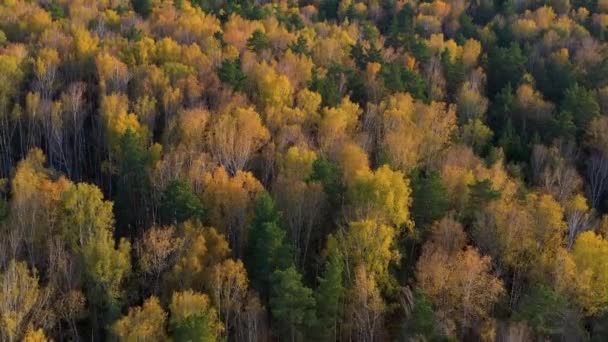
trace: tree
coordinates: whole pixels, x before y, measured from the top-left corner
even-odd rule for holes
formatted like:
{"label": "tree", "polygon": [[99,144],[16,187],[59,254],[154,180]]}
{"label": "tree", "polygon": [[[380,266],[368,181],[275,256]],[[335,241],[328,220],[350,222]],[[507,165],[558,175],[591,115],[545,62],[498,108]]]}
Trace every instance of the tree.
{"label": "tree", "polygon": [[412,204],[411,211],[412,217],[417,227],[424,228],[442,217],[448,209],[449,204],[446,190],[440,174],[436,172],[430,172],[427,176],[419,171],[412,180]]}
{"label": "tree", "polygon": [[151,14],[152,10],[152,1],[150,0],[133,0],[131,1],[134,11],[143,17],[146,18]]}
{"label": "tree", "polygon": [[174,290],[182,290],[191,289],[197,291],[202,291],[208,288],[212,282],[213,276],[213,268],[226,259],[230,253],[230,249],[228,243],[223,235],[217,232],[214,228],[204,227],[198,222],[194,221],[187,221],[181,227],[183,238],[183,244],[176,261],[171,271],[167,276],[167,292],[170,293]]}
{"label": "tree", "polygon": [[[429,297],[435,308],[440,319],[446,322],[454,321],[458,326],[461,339],[468,328],[474,328],[480,323],[490,319],[490,310],[504,292],[502,281],[490,273],[491,259],[486,256],[481,256],[475,248],[469,246],[465,248],[465,236],[461,225],[447,217],[434,226],[432,238],[424,245],[422,254],[417,263],[417,269],[416,276],[420,287]],[[455,332],[447,331],[448,336]]]}
{"label": "tree", "polygon": [[253,108],[237,108],[229,112],[219,115],[213,124],[210,132],[209,139],[210,150],[213,155],[228,171],[232,175],[244,168],[254,152],[259,150],[269,139],[269,132],[263,125],[259,115]]}
{"label": "tree", "polygon": [[488,57],[488,67],[485,69],[488,70],[488,93],[491,98],[498,94],[505,86],[509,85],[516,88],[525,72],[525,64],[527,60],[518,43],[512,43],[508,48],[498,47],[494,47],[489,50]]}
{"label": "tree", "polygon": [[236,58],[237,59],[227,59],[223,60],[220,66],[217,71],[219,77],[222,81],[231,85],[235,91],[240,91],[244,90],[245,82],[247,77],[241,69],[241,63],[240,59]]}
{"label": "tree", "polygon": [[129,309],[128,315],[124,316],[112,325],[112,329],[115,335],[122,341],[164,340],[167,339],[165,324],[166,324],[167,314],[160,305],[160,301],[155,297],[151,297],[146,299],[142,306],[135,307]]}
{"label": "tree", "polygon": [[62,237],[68,244],[73,251],[78,252],[92,240],[99,231],[112,232],[114,222],[112,208],[112,202],[105,201],[101,192],[96,186],[84,183],[80,183],[72,186],[63,193],[60,204],[60,224],[62,231]]}
{"label": "tree", "polygon": [[269,286],[273,272],[278,269],[284,269],[292,263],[291,249],[285,244],[286,233],[280,224],[280,215],[271,197],[267,194],[262,194],[257,198],[255,206],[255,216],[250,228],[250,233],[249,248],[247,256],[247,268],[252,281],[253,287],[261,293],[263,297],[267,297]]}
{"label": "tree", "polygon": [[183,241],[181,237],[176,236],[176,231],[174,227],[170,226],[165,228],[157,227],[153,227],[145,232],[141,240],[138,241],[136,250],[139,257],[139,266],[144,273],[152,277],[152,282],[151,286],[153,294],[157,292],[161,276],[170,269],[175,261],[177,253],[182,249]]}
{"label": "tree", "polygon": [[545,286],[537,286],[522,298],[521,306],[516,315],[528,321],[539,336],[558,336],[565,333],[565,325],[567,325],[568,313],[569,309],[567,300],[564,296],[552,289]]}
{"label": "tree", "polygon": [[373,274],[367,273],[365,266],[359,265],[355,270],[354,284],[351,290],[351,305],[350,309],[353,317],[353,329],[357,340],[369,342],[375,341],[378,334],[382,326],[382,315],[386,309],[386,305],[380,294]]}
{"label": "tree", "polygon": [[301,276],[293,265],[284,270],[276,270],[272,275],[271,279],[272,287],[270,301],[271,310],[273,315],[285,332],[285,336],[292,341],[298,341],[302,340],[306,333],[306,329],[314,326],[316,322],[315,311],[315,300],[313,296],[313,291],[302,284]]}
{"label": "tree", "polygon": [[212,271],[213,275],[209,286],[213,301],[220,315],[222,321],[227,333],[236,334],[232,329],[237,329],[241,318],[240,316],[246,300],[249,282],[245,268],[243,264],[240,260],[235,261],[231,259],[228,259],[214,266]]}
{"label": "tree", "polygon": [[235,256],[241,256],[244,251],[247,241],[248,234],[246,229],[253,215],[254,211],[255,200],[264,190],[263,186],[250,172],[238,171],[231,177],[223,167],[218,167],[212,172],[205,173],[202,177],[202,182],[204,189],[201,195],[202,202],[204,206],[208,211],[208,221],[221,232],[227,236]]}
{"label": "tree", "polygon": [[209,298],[204,294],[188,290],[183,292],[174,292],[169,306],[171,314],[170,323],[172,335],[176,340],[183,341],[195,341],[206,342],[217,341],[224,328],[218,318],[216,310],[210,305]]}
{"label": "tree", "polygon": [[262,30],[256,29],[251,36],[247,41],[247,46],[249,49],[259,53],[263,50],[269,49],[272,47],[269,39],[267,35]]}
{"label": "tree", "polygon": [[427,166],[438,157],[438,153],[442,151],[447,144],[452,133],[456,127],[456,115],[454,106],[449,106],[441,102],[432,102],[428,104],[421,101],[415,101],[408,93],[400,93],[390,97],[381,104],[381,114],[379,118],[380,131],[378,139],[392,165],[406,172],[410,171],[419,165]]}
{"label": "tree", "polygon": [[343,193],[345,192],[345,188],[342,182],[340,169],[337,165],[323,156],[319,156],[313,163],[310,178],[313,181],[318,181],[322,184],[324,192],[327,194],[330,202],[333,206],[337,206],[341,204]]}
{"label": "tree", "polygon": [[414,293],[414,305],[412,308],[411,317],[407,325],[408,331],[412,336],[423,336],[429,338],[431,338],[437,335],[435,317],[435,313],[431,302],[427,295],[418,288]]}
{"label": "tree", "polygon": [[142,228],[145,224],[147,220],[146,214],[150,208],[151,187],[149,173],[150,169],[160,157],[160,145],[153,145],[150,149],[146,149],[144,142],[143,137],[131,129],[127,129],[125,133],[120,136],[119,141],[117,157],[116,158],[118,162],[117,169],[116,186],[117,192],[115,197],[116,215],[118,227],[124,229],[129,227],[138,228]]}
{"label": "tree", "polygon": [[585,130],[590,122],[595,118],[599,117],[600,113],[600,107],[594,94],[578,84],[575,84],[565,91],[565,95],[560,105],[561,111],[571,113],[577,128],[581,132]]}
{"label": "tree", "polygon": [[161,199],[159,211],[161,218],[161,222],[165,224],[178,224],[191,219],[203,219],[205,211],[200,200],[193,192],[189,184],[182,180],[173,180],[167,186],[161,195]]}
{"label": "tree", "polygon": [[344,284],[344,262],[343,257],[337,246],[335,239],[330,239],[328,243],[328,254],[323,275],[318,278],[319,284],[316,292],[317,314],[319,325],[323,339],[329,341],[335,341],[338,336],[343,313],[346,290]]}
{"label": "tree", "polygon": [[1,331],[3,338],[11,342],[19,339],[24,332],[26,324],[31,313],[35,308],[42,293],[38,283],[38,276],[35,269],[31,271],[25,263],[12,260],[0,277],[0,315]]}
{"label": "tree", "polygon": [[608,242],[591,231],[580,233],[575,243],[572,253],[578,275],[576,297],[577,301],[587,315],[591,315],[604,310],[608,307]]}
{"label": "tree", "polygon": [[372,277],[382,285],[386,287],[393,285],[389,270],[389,266],[399,262],[401,256],[396,247],[397,233],[395,228],[369,220],[350,222],[349,228],[338,231],[338,243],[345,260],[345,274],[350,284],[354,280],[356,267],[360,266],[365,267],[367,274]]}
{"label": "tree", "polygon": [[458,118],[460,123],[465,123],[471,120],[479,119],[482,120],[488,107],[488,100],[477,90],[470,83],[465,82],[457,94],[457,106]]}
{"label": "tree", "polygon": [[94,309],[95,316],[100,315],[96,320],[105,323],[109,323],[119,314],[121,301],[124,295],[122,286],[125,279],[131,271],[130,248],[130,243],[121,238],[117,249],[110,232],[102,230],[96,232],[90,240],[82,249],[82,259],[85,271],[87,282],[87,295],[89,303]]}
{"label": "tree", "polygon": [[409,230],[413,229],[413,223],[410,218],[411,190],[409,186],[409,182],[400,171],[392,171],[389,166],[384,165],[372,173],[362,173],[355,178],[354,182],[348,189],[347,196],[355,219],[370,219],[400,227],[405,227]]}
{"label": "tree", "polygon": [[318,232],[314,229],[319,223],[326,199],[322,186],[319,182],[309,181],[313,163],[316,158],[316,154],[308,149],[292,147],[281,157],[281,169],[273,188],[278,205],[283,213],[282,217],[288,229],[291,241],[296,253],[296,265],[303,265],[306,261],[311,241]]}

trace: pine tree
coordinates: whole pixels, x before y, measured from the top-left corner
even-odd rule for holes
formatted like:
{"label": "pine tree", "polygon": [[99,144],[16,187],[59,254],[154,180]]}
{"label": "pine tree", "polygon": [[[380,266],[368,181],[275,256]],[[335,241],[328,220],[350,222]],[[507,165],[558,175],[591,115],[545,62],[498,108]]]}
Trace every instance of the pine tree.
{"label": "pine tree", "polygon": [[[317,303],[317,315],[319,319],[319,328],[323,339],[329,341],[336,341],[339,333],[338,329],[341,321],[345,291],[343,274],[344,268],[344,262],[343,257],[334,242],[328,247],[330,249],[323,277],[319,278],[319,286],[316,293]],[[329,241],[336,241],[332,239]]]}
{"label": "pine tree", "polygon": [[270,301],[270,305],[273,316],[279,323],[285,334],[292,342],[304,340],[305,329],[314,326],[316,322],[315,311],[315,300],[311,289],[303,285],[300,272],[299,273],[292,264],[288,269],[275,271],[272,276],[272,288]]}

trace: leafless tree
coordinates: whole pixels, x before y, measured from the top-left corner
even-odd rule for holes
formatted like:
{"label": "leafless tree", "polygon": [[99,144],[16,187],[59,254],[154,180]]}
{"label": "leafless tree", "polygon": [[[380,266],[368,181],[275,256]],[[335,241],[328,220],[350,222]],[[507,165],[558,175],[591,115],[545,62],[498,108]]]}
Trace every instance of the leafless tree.
{"label": "leafless tree", "polygon": [[592,153],[587,160],[587,167],[586,172],[588,180],[588,186],[587,190],[589,198],[593,207],[598,209],[602,197],[608,185],[608,158],[599,152],[592,152]]}

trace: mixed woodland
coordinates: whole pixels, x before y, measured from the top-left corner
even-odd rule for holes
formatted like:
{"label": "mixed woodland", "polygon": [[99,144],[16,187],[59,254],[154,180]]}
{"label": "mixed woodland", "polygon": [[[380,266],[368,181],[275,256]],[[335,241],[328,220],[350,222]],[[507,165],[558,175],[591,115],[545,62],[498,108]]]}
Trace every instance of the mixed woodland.
{"label": "mixed woodland", "polygon": [[0,341],[363,341],[608,341],[608,0],[0,0]]}

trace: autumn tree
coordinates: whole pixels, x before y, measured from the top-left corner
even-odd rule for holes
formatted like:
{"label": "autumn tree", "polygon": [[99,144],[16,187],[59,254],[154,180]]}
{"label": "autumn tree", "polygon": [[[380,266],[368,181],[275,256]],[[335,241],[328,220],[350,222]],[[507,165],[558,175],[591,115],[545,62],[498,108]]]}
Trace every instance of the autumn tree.
{"label": "autumn tree", "polygon": [[100,190],[96,186],[84,183],[80,183],[70,187],[68,190],[63,193],[60,204],[60,224],[63,238],[68,244],[73,251],[79,251],[101,232],[112,232],[114,222],[112,210],[112,203],[103,199],[103,195]]}
{"label": "autumn tree", "polygon": [[313,165],[317,155],[309,149],[296,147],[290,147],[280,160],[281,170],[274,186],[275,198],[282,213],[282,217],[288,229],[289,236],[296,251],[296,265],[306,262],[311,241],[315,238],[318,233],[315,229],[322,215],[326,200],[322,185],[318,182],[310,181]]}
{"label": "autumn tree", "polygon": [[151,297],[146,299],[142,306],[130,308],[128,314],[114,323],[112,329],[115,335],[122,341],[136,341],[154,339],[159,340],[163,340],[167,338],[165,324],[166,324],[167,314],[160,305],[160,301],[155,297]]}
{"label": "autumn tree", "polygon": [[218,167],[214,171],[203,174],[202,181],[204,188],[201,198],[204,206],[208,211],[208,219],[211,224],[225,234],[229,240],[232,249],[236,256],[241,256],[245,247],[247,240],[247,232],[246,228],[251,221],[254,210],[254,204],[257,197],[265,191],[260,183],[250,172],[238,171],[232,176],[222,167]]}
{"label": "autumn tree", "polygon": [[9,341],[19,340],[23,335],[30,316],[42,294],[43,290],[39,288],[37,270],[30,270],[25,263],[12,260],[5,271],[1,274],[0,281],[1,286],[0,298],[1,330],[3,338]]}
{"label": "autumn tree", "polygon": [[111,322],[119,314],[121,302],[124,298],[123,283],[131,271],[131,258],[130,253],[131,245],[127,240],[121,239],[117,247],[111,232],[104,230],[100,230],[95,232],[91,239],[82,249],[82,260],[87,281],[87,297],[90,304],[95,310],[95,324],[102,324]]}
{"label": "autumn tree", "polygon": [[389,167],[385,165],[374,172],[362,173],[356,177],[353,183],[347,190],[347,195],[352,211],[352,217],[362,219],[370,219],[400,227],[405,227],[407,231],[413,228],[413,223],[410,218],[411,192],[409,185],[409,180],[405,178],[402,172],[398,171],[394,171]]}
{"label": "autumn tree", "polygon": [[206,227],[195,221],[188,221],[181,226],[183,237],[183,243],[178,253],[176,261],[171,270],[166,277],[166,285],[165,289],[169,293],[176,290],[185,290],[189,289],[197,291],[204,291],[206,286],[210,285],[213,278],[213,268],[227,258],[230,253],[229,245],[224,236],[217,232],[214,228]]}
{"label": "autumn tree", "polygon": [[239,325],[243,319],[241,315],[246,304],[249,281],[244,265],[240,260],[227,259],[213,267],[212,276],[209,287],[209,291],[212,297],[214,305],[217,309],[226,332],[236,337],[235,329],[239,329]]}
{"label": "autumn tree", "polygon": [[223,165],[228,171],[232,175],[244,168],[252,155],[260,149],[269,139],[269,134],[267,129],[263,126],[259,114],[252,108],[237,108],[227,113],[224,113],[218,116],[216,121],[212,123],[212,128],[209,137],[209,145],[212,153],[219,163]]}
{"label": "autumn tree", "polygon": [[590,315],[605,309],[608,304],[608,287],[606,287],[606,277],[608,277],[608,272],[605,261],[608,256],[608,243],[601,237],[592,232],[584,232],[577,237],[572,254],[576,267],[579,279],[576,281],[579,283],[576,297],[579,304],[585,311],[586,314]]}
{"label": "autumn tree", "polygon": [[170,269],[175,261],[178,253],[182,249],[183,238],[177,236],[176,229],[172,226],[166,227],[153,227],[146,231],[141,239],[137,242],[136,249],[138,257],[139,266],[146,276],[151,277],[152,284],[148,284],[151,288],[153,293],[158,293],[161,276]]}
{"label": "autumn tree", "polygon": [[450,326],[449,322],[453,322],[457,331],[446,331],[447,334],[456,334],[462,337],[469,328],[475,328],[485,321],[489,319],[492,307],[504,292],[501,280],[491,274],[491,261],[489,257],[480,255],[477,249],[466,245],[466,239],[461,225],[457,222],[450,218],[445,218],[434,225],[431,240],[424,245],[422,254],[417,263],[417,278],[419,286],[429,296],[442,320],[446,321],[446,327]]}
{"label": "autumn tree", "polygon": [[216,310],[211,305],[208,296],[191,290],[180,292],[174,292],[169,306],[170,312],[170,324],[172,335],[175,339],[181,340],[198,341],[217,341],[223,329],[223,327],[218,318]]}

